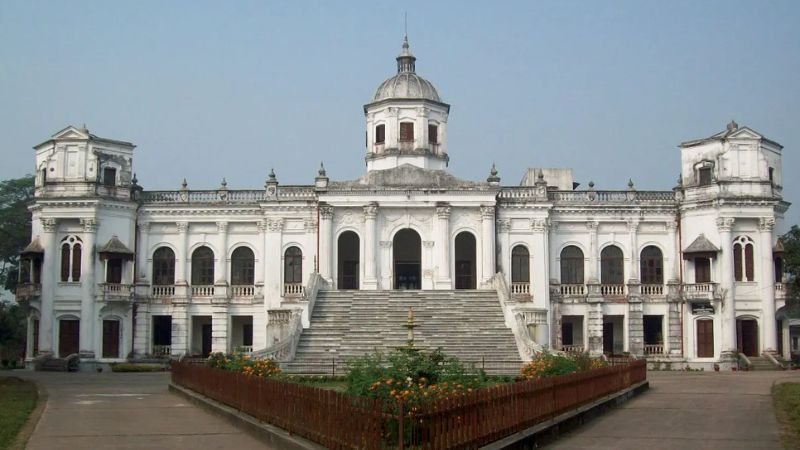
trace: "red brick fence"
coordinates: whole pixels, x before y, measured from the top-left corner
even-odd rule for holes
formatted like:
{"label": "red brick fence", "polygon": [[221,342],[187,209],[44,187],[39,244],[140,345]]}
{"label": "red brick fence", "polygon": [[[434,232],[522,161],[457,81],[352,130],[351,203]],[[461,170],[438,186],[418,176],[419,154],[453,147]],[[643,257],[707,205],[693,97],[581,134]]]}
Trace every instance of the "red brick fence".
{"label": "red brick fence", "polygon": [[370,449],[407,448],[436,450],[440,449],[475,448],[498,440],[646,380],[646,364],[644,360],[637,360],[630,363],[563,376],[496,386],[477,390],[459,397],[435,401],[408,412],[402,403],[387,405],[376,400],[350,396],[330,390],[250,376],[223,370],[181,363],[172,363],[172,381],[177,384],[273,425],[332,449]]}

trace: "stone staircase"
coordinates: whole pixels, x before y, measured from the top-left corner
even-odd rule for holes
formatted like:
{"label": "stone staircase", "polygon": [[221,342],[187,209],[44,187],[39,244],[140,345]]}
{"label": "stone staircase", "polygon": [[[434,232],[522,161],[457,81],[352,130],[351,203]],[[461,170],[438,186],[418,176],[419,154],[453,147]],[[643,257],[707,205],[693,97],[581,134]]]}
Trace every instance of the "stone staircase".
{"label": "stone staircase", "polygon": [[749,370],[760,371],[774,371],[783,370],[782,368],[777,366],[768,358],[763,356],[757,357],[748,357],[751,363]]}
{"label": "stone staircase", "polygon": [[495,290],[421,291],[401,290],[377,291],[339,290],[341,291],[319,291],[309,327],[302,332],[294,360],[283,367],[289,373],[329,373],[344,371],[346,360],[378,350],[386,351],[406,344],[408,332],[404,326],[407,322],[409,308],[413,309],[415,347],[431,350],[441,346],[446,354],[457,357],[466,363],[472,363],[490,373],[517,373],[521,362],[513,333],[505,324],[502,309]]}

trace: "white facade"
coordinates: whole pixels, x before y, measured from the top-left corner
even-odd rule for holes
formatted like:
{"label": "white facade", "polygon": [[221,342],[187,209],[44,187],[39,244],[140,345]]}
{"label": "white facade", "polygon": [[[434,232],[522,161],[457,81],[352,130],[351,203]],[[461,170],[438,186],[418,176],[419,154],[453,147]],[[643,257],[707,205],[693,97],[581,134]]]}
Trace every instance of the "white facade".
{"label": "white facade", "polygon": [[522,358],[539,348],[619,354],[624,352],[693,365],[727,363],[735,349],[750,355],[789,350],[788,322],[776,324],[775,310],[783,304],[783,289],[775,273],[774,226],[789,206],[781,197],[781,146],[736,123],[710,138],[681,144],[681,185],[666,191],[612,191],[574,190],[570,169],[530,169],[519,186],[503,186],[494,169],[486,181],[462,181],[447,173],[447,123],[450,105],[442,102],[432,84],[415,73],[415,61],[406,42],[398,59],[398,74],[382,83],[371,103],[365,105],[367,173],[356,181],[330,181],[322,168],[311,185],[283,187],[272,173],[262,189],[229,191],[224,183],[216,190],[143,191],[131,176],[133,144],[96,137],[83,128],[68,127],[35,148],[37,173],[32,242],[22,257],[29,267],[17,296],[31,305],[29,353],[80,353],[83,361],[114,362],[131,356],[205,354],[211,351],[273,351],[289,346],[309,323],[319,289],[393,290],[495,289],[509,328],[515,333]]}

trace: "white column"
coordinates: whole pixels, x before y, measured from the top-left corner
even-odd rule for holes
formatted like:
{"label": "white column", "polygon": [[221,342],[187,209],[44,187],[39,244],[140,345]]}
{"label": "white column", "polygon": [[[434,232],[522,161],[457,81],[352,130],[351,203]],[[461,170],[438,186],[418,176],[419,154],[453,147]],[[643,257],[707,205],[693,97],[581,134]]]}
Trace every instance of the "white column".
{"label": "white column", "polygon": [[279,307],[283,293],[283,282],[282,278],[283,268],[283,258],[281,241],[283,225],[283,219],[277,218],[267,219],[267,227],[265,257],[265,265],[267,269],[265,273],[265,284],[264,288],[265,302],[265,306],[267,309]]}
{"label": "white column", "polygon": [[45,250],[42,270],[41,275],[41,303],[39,335],[39,353],[54,354],[53,335],[56,325],[54,318],[54,302],[56,283],[59,275],[57,271],[57,266],[56,262],[60,255],[55,237],[55,233],[57,228],[57,223],[55,219],[45,218],[41,218],[42,232],[42,244]]}
{"label": "white column", "polygon": [[138,248],[136,257],[137,264],[136,269],[138,273],[134,274],[135,276],[134,281],[143,281],[147,279],[149,273],[151,273],[148,266],[148,260],[150,259],[149,250],[149,236],[150,222],[142,222],[138,224]]}
{"label": "white column", "polygon": [[233,350],[228,344],[229,326],[228,322],[229,320],[227,312],[227,304],[214,304],[212,310],[212,352],[220,352],[227,353]]}
{"label": "white column", "polygon": [[229,277],[228,276],[227,259],[228,249],[228,222],[217,222],[217,227],[218,233],[217,240],[218,254],[216,255],[215,270],[215,276],[216,280],[215,284],[220,285],[227,285]]}
{"label": "white column", "polygon": [[548,242],[548,230],[547,219],[531,219],[532,241],[532,247],[530,257],[531,281],[532,281],[531,292],[533,299],[534,307],[538,308],[547,309],[549,304],[549,265]]}
{"label": "white column", "polygon": [[596,221],[587,221],[586,224],[590,234],[590,248],[588,257],[589,261],[589,269],[586,278],[587,284],[599,284],[598,263],[598,231],[599,223]]}
{"label": "white column", "polygon": [[481,206],[482,246],[482,282],[486,282],[494,275],[495,263],[495,206],[491,205]]}
{"label": "white column", "polygon": [[759,221],[759,225],[760,245],[755,248],[760,248],[760,263],[761,269],[759,285],[760,286],[762,309],[762,343],[763,341],[762,351],[777,352],[777,341],[776,321],[775,314],[775,300],[774,283],[775,277],[772,253],[773,237],[773,230],[775,223],[775,219],[771,217],[762,217]]}
{"label": "white column", "polygon": [[508,286],[511,286],[512,279],[511,278],[511,248],[510,239],[511,221],[508,219],[498,219],[496,222],[496,232],[498,237],[499,243],[495,253],[499,261],[497,265],[497,271],[504,272]]}
{"label": "white column", "polygon": [[375,252],[377,244],[376,239],[376,219],[378,208],[378,204],[374,202],[363,207],[365,222],[364,257],[364,278],[363,283],[364,289],[377,289],[376,267]]}
{"label": "white column", "polygon": [[678,282],[678,277],[679,269],[678,264],[680,260],[680,249],[677,248],[676,233],[678,223],[673,220],[666,221],[666,227],[668,235],[668,239],[667,254],[663,256],[669,259],[664,262],[664,280],[669,283]]}
{"label": "white column", "polygon": [[380,249],[380,253],[379,257],[381,262],[381,284],[378,288],[385,290],[389,290],[394,289],[394,282],[392,270],[393,270],[392,251],[392,246],[393,242],[391,240],[387,241],[379,241]]}
{"label": "white column", "polygon": [[189,256],[188,253],[188,222],[178,222],[176,223],[179,236],[179,255],[176,255],[178,262],[176,269],[176,284],[188,285],[188,276],[187,272]]}
{"label": "white column", "polygon": [[638,234],[639,220],[632,220],[628,222],[628,227],[630,243],[630,261],[628,283],[639,283],[640,279],[639,269],[640,269],[638,262],[639,261],[638,246]]}
{"label": "white column", "polygon": [[732,242],[732,230],[735,220],[734,218],[718,218],[716,221],[720,236],[721,256],[721,272],[720,287],[724,295],[722,302],[722,345],[721,347],[722,351],[735,351],[737,347],[736,340],[735,286],[733,279],[733,268],[734,264]]}
{"label": "white column", "polygon": [[333,251],[332,232],[332,221],[334,210],[333,206],[320,204],[319,209],[319,244],[318,269],[321,276],[331,284],[333,275],[331,265]]}
{"label": "white column", "polygon": [[190,320],[187,314],[187,307],[185,303],[173,304],[172,317],[171,355],[178,356],[188,353],[189,349],[188,344],[189,322]]}
{"label": "white column", "polygon": [[437,274],[438,278],[436,283],[438,289],[453,289],[451,274],[450,253],[450,231],[449,223],[452,207],[447,203],[438,203],[436,209],[436,242],[435,246],[438,259],[437,263],[438,267]]}
{"label": "white column", "polygon": [[95,346],[94,333],[98,319],[95,314],[95,298],[97,286],[95,281],[96,239],[97,221],[93,218],[85,218],[80,220],[83,227],[83,239],[81,277],[82,292],[80,325],[79,346],[81,358],[86,359],[95,359]]}

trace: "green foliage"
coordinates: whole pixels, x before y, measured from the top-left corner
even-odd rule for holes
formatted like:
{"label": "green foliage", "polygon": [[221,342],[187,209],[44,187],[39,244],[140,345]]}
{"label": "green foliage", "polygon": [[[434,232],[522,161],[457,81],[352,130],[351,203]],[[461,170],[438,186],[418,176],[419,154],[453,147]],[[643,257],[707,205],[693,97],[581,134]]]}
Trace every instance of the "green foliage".
{"label": "green foliage", "polygon": [[0,360],[7,361],[21,359],[24,355],[26,340],[26,321],[27,313],[26,308],[17,304],[13,303],[0,302]]}
{"label": "green foliage", "polygon": [[29,415],[36,405],[38,398],[36,386],[32,382],[13,377],[7,378],[0,378],[0,449],[11,448],[17,435],[27,420]]}
{"label": "green foliage", "polygon": [[784,448],[789,449],[800,449],[800,383],[783,383],[773,385],[772,392],[774,406],[778,420],[782,426],[782,434],[781,438]]}
{"label": "green foliage", "polygon": [[529,362],[524,365],[520,371],[521,377],[525,379],[535,379],[558,376],[604,367],[607,365],[603,360],[595,358],[591,358],[586,354],[564,355],[552,353],[545,351],[538,354]]}
{"label": "green foliage", "polygon": [[793,225],[789,231],[779,238],[784,248],[783,258],[783,269],[789,278],[784,280],[786,284],[786,311],[787,317],[794,318],[800,318],[800,227]]}
{"label": "green foliage", "polygon": [[157,372],[164,371],[165,367],[163,365],[155,364],[146,364],[124,363],[118,363],[116,364],[112,364],[111,367],[112,372]]}
{"label": "green foliage", "polygon": [[281,369],[276,361],[269,359],[252,359],[246,355],[236,353],[228,355],[220,352],[210,354],[206,363],[208,367],[217,368],[230,371],[243,373],[243,374],[261,377],[274,377],[280,375]]}
{"label": "green foliage", "polygon": [[29,175],[22,178],[7,180],[0,182],[0,285],[13,292],[16,287],[20,253],[31,240],[31,215],[27,208],[29,203],[33,200],[34,190],[34,177]]}

